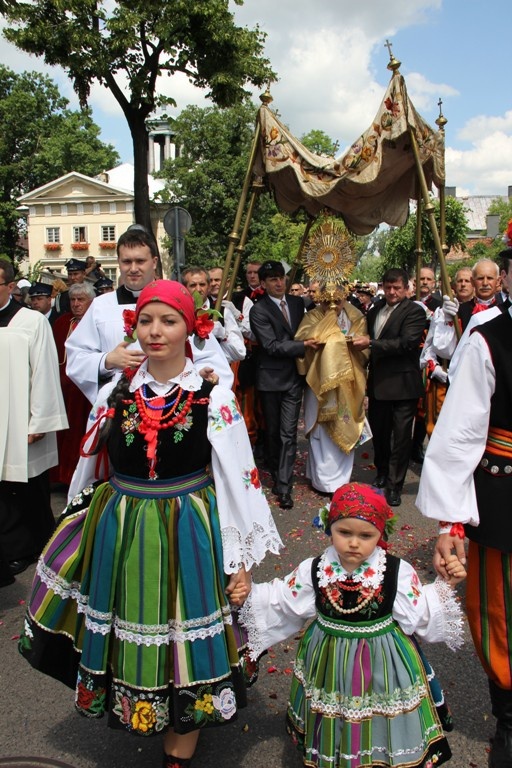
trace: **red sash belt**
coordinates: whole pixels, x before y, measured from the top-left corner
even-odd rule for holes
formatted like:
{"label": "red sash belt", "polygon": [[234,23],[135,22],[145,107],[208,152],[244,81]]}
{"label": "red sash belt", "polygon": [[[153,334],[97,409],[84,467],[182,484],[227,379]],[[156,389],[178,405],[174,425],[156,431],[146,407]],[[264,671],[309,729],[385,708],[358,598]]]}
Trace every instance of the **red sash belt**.
{"label": "red sash belt", "polygon": [[485,451],[494,455],[500,456],[512,459],[512,432],[494,427],[489,429]]}

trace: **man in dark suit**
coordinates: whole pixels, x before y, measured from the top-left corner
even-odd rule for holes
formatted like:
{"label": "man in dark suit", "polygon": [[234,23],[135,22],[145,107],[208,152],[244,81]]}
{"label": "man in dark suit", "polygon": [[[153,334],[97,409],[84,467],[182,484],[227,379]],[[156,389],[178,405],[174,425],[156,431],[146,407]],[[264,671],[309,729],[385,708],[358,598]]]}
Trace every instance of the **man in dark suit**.
{"label": "man in dark suit", "polygon": [[297,427],[303,392],[304,378],[297,373],[295,358],[304,356],[306,347],[318,348],[319,344],[315,340],[295,341],[294,336],[304,315],[304,303],[301,297],[286,295],[286,279],[283,265],[276,261],[265,261],[259,269],[259,278],[266,293],[250,310],[249,318],[251,329],[259,344],[256,373],[256,386],[259,392],[265,421],[265,443],[267,464],[274,481],[273,491],[278,497],[280,508],[290,509],[294,506],[291,495],[293,471],[297,446]]}
{"label": "man in dark suit", "polygon": [[386,487],[388,503],[393,506],[399,506],[401,502],[401,492],[409,460],[413,423],[419,396],[423,395],[424,389],[419,364],[420,347],[426,320],[424,309],[407,297],[409,278],[404,269],[389,269],[383,276],[384,297],[377,301],[368,312],[367,317],[369,335],[354,338],[353,343],[355,350],[370,349],[370,362],[368,384],[369,408],[368,416],[373,435],[374,457],[377,473],[374,485],[380,488]]}

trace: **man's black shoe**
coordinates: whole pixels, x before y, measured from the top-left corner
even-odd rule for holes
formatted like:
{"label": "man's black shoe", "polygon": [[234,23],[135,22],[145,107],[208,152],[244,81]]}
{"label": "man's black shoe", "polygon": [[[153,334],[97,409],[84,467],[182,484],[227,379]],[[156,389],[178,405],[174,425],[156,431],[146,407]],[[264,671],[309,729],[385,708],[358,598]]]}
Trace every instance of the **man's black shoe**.
{"label": "man's black shoe", "polygon": [[271,489],[271,493],[275,496],[279,496],[280,494],[278,490],[278,488],[276,484],[274,484]]}
{"label": "man's black shoe", "polygon": [[9,562],[9,569],[12,575],[17,575],[25,571],[29,567],[36,562],[37,558],[27,558],[16,560]]}
{"label": "man's black shoe", "polygon": [[278,496],[278,500],[280,508],[285,509],[289,509],[293,508],[294,504],[291,496],[289,493],[285,493]]}
{"label": "man's black shoe", "polygon": [[0,587],[4,587],[12,584],[16,581],[14,575],[10,575],[8,576],[3,577],[5,578],[0,578]]}
{"label": "man's black shoe", "polygon": [[372,484],[375,487],[380,489],[385,487],[387,482],[387,477],[384,475],[377,475],[377,476]]}
{"label": "man's black shoe", "polygon": [[389,505],[392,506],[400,506],[401,504],[401,498],[400,493],[396,490],[389,490],[387,494],[387,500]]}

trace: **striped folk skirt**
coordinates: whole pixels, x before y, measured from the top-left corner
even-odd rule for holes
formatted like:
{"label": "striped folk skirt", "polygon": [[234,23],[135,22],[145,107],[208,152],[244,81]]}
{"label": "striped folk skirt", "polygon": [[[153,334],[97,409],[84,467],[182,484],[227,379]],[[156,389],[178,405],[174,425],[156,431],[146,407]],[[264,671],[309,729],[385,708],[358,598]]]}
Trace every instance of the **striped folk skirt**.
{"label": "striped folk skirt", "polygon": [[299,646],[292,684],[287,718],[288,730],[303,755],[304,765],[319,768],[357,768],[361,766],[437,766],[449,759],[451,755],[431,694],[425,669],[415,645],[390,616],[366,622],[351,623],[320,615],[308,628]]}
{"label": "striped folk skirt", "polygon": [[146,482],[118,475],[98,487],[91,497],[86,490],[69,505],[38,563],[19,647],[21,652],[33,666],[76,690],[75,705],[81,714],[98,718],[108,711],[108,724],[145,737],[162,731],[170,724],[178,734],[231,721],[239,707],[245,705],[245,686],[241,658],[245,644],[224,592],[228,580],[223,569],[222,543],[214,489],[210,477],[205,472],[171,480]]}

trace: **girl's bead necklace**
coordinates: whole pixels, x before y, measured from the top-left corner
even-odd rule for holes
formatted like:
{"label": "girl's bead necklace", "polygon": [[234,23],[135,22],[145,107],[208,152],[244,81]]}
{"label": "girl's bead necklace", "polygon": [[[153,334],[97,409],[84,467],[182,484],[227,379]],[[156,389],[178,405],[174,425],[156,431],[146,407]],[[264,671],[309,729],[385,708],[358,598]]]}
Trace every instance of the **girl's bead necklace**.
{"label": "girl's bead necklace", "polygon": [[[325,588],[326,595],[331,605],[337,613],[346,614],[350,614],[358,612],[367,606],[373,599],[375,594],[375,590],[371,589],[370,593],[367,598],[366,598],[353,608],[347,609],[343,608],[339,603],[332,595],[332,587],[329,583]],[[341,586],[340,582],[337,586]],[[359,585],[356,589],[360,589]]]}

